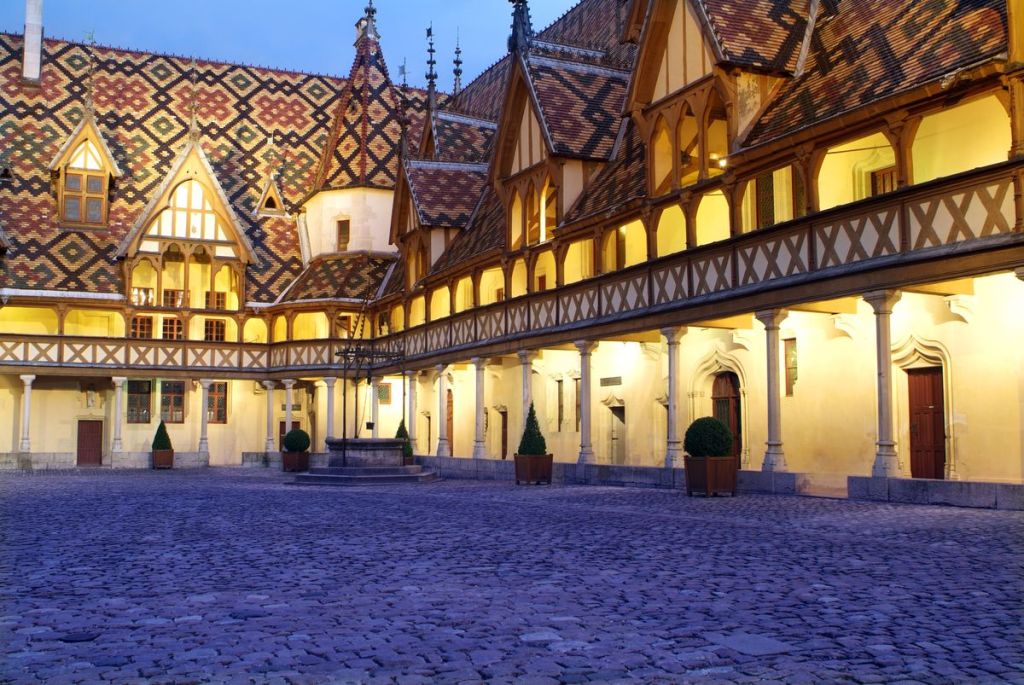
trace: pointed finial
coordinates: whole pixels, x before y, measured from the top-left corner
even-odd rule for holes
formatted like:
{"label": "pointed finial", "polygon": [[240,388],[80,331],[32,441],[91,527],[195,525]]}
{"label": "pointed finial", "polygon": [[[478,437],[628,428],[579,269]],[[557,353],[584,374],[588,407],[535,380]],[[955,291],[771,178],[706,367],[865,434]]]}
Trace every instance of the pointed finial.
{"label": "pointed finial", "polygon": [[402,79],[402,85],[405,89],[408,85],[408,79],[407,58],[403,58],[402,64],[399,68],[399,74]]}
{"label": "pointed finial", "polygon": [[524,51],[528,48],[533,35],[532,25],[528,3],[528,0],[508,0],[513,6],[513,12],[512,33],[509,39],[508,46],[509,52]]}
{"label": "pointed finial", "polygon": [[432,27],[432,23],[426,30],[428,42],[428,71],[426,75],[428,82],[428,92],[430,104],[432,107],[435,99],[437,74],[435,68],[436,66],[434,40]]}
{"label": "pointed finial", "polygon": [[364,9],[364,16],[356,23],[357,35],[356,41],[357,45],[363,38],[378,42],[380,38],[376,23],[376,16],[377,10],[373,4],[373,0],[368,0],[368,3]]}
{"label": "pointed finial", "polygon": [[96,44],[95,37],[95,31],[90,31],[85,34],[87,61],[87,77],[85,87],[85,116],[92,118],[95,114],[94,101],[94,80],[96,68],[96,62],[94,49]]}
{"label": "pointed finial", "polygon": [[463,72],[462,66],[463,62],[461,57],[462,53],[460,42],[459,30],[457,26],[457,36],[454,63],[454,79],[453,94],[458,95],[461,90],[461,79]]}
{"label": "pointed finial", "polygon": [[190,101],[190,119],[189,136],[191,140],[198,141],[201,135],[198,119],[198,73],[194,56],[190,62],[190,80],[191,84]]}

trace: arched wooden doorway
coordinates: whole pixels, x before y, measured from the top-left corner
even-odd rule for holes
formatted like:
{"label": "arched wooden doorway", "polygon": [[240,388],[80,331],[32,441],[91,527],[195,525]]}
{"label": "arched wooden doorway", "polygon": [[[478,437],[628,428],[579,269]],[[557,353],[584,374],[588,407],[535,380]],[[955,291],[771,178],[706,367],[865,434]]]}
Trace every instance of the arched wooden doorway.
{"label": "arched wooden doorway", "polygon": [[740,396],[740,386],[738,376],[732,372],[723,372],[715,375],[712,390],[713,416],[728,427],[733,437],[732,453],[736,460],[737,470],[740,464],[740,456],[742,452],[742,422]]}

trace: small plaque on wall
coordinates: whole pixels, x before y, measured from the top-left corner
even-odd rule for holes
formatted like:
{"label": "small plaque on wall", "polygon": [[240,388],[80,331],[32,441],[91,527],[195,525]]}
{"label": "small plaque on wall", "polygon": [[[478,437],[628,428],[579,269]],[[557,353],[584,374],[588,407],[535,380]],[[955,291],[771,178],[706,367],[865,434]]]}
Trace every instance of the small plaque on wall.
{"label": "small plaque on wall", "polygon": [[600,387],[607,387],[622,386],[622,377],[609,377],[600,379]]}

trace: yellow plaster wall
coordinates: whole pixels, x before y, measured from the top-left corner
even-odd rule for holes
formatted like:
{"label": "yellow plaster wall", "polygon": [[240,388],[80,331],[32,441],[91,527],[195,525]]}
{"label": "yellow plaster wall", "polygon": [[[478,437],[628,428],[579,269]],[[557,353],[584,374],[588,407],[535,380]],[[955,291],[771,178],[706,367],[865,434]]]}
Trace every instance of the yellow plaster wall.
{"label": "yellow plaster wall", "polygon": [[297,314],[293,322],[293,340],[322,340],[330,337],[330,324],[327,315],[323,312],[304,312]]}
{"label": "yellow plaster wall", "polygon": [[662,211],[658,222],[657,239],[657,256],[663,256],[682,251],[686,248],[686,237],[685,216],[681,208],[677,205],[670,205]]}
{"label": "yellow plaster wall", "polygon": [[517,258],[513,264],[511,278],[511,290],[510,297],[515,298],[526,294],[527,290],[527,270],[525,262],[522,258]]}
{"label": "yellow plaster wall", "polygon": [[481,306],[498,302],[497,291],[505,287],[503,271],[498,267],[492,267],[483,272],[480,279],[478,300]]}
{"label": "yellow plaster wall", "polygon": [[111,311],[85,309],[79,310],[73,309],[68,311],[65,317],[64,330],[65,335],[72,336],[121,337],[125,336],[125,328],[124,319],[119,312]]}
{"label": "yellow plaster wall", "polygon": [[572,242],[567,249],[564,264],[564,280],[565,284],[575,283],[594,276],[593,252],[593,240],[589,238]]}
{"label": "yellow plaster wall", "polygon": [[1008,112],[993,94],[924,117],[916,133],[912,149],[914,181],[919,183],[983,166],[1005,161],[1012,143]]}
{"label": "yellow plaster wall", "polygon": [[423,295],[415,296],[411,301],[409,305],[408,326],[411,328],[425,323],[425,299]]}
{"label": "yellow plaster wall", "polygon": [[540,283],[542,276],[545,280],[546,289],[553,289],[556,285],[556,268],[554,254],[552,250],[547,250],[538,255],[534,270],[534,281],[533,285],[535,291],[541,291]]}
{"label": "yellow plaster wall", "polygon": [[243,342],[250,343],[264,343],[268,342],[268,336],[267,325],[263,319],[255,318],[250,318],[246,320],[243,329]]}
{"label": "yellow plaster wall", "polygon": [[705,194],[702,198],[695,217],[696,229],[696,241],[698,246],[720,241],[730,237],[729,204],[723,192],[718,190]]}
{"label": "yellow plaster wall", "polygon": [[688,0],[677,0],[671,21],[668,38],[659,69],[659,75],[655,85],[653,100],[657,100],[710,73],[713,61],[704,43],[699,21],[695,16]]}
{"label": "yellow plaster wall", "polygon": [[58,328],[58,318],[55,310],[39,307],[1,306],[0,311],[0,333],[11,334],[36,335],[56,335]]}
{"label": "yellow plaster wall", "polygon": [[870,175],[872,171],[889,167],[895,165],[895,154],[886,137],[880,132],[830,148],[827,152],[818,175],[819,207],[824,210],[868,197],[871,191]]}
{"label": "yellow plaster wall", "polygon": [[451,296],[449,288],[445,286],[434,289],[431,294],[430,307],[430,319],[433,321],[448,317],[451,313]]}

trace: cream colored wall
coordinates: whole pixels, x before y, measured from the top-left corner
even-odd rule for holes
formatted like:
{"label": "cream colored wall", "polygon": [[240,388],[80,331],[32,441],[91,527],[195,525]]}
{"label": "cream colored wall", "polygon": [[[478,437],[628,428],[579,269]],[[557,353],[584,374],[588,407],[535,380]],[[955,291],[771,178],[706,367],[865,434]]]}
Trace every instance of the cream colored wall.
{"label": "cream colored wall", "polygon": [[667,48],[662,58],[654,93],[653,100],[657,100],[710,73],[713,61],[704,43],[699,21],[695,16],[688,0],[677,0],[670,26]]}
{"label": "cream colored wall", "polygon": [[520,124],[511,171],[513,175],[542,161],[546,158],[546,145],[542,138],[541,130],[531,102],[527,98]]}
{"label": "cream colored wall", "polygon": [[64,331],[65,335],[72,336],[124,337],[125,333],[124,319],[120,313],[115,311],[91,310],[69,310],[65,316]]}
{"label": "cream colored wall", "polygon": [[242,341],[248,343],[265,343],[268,341],[267,332],[267,327],[266,323],[263,319],[255,318],[248,318],[244,324]]}
{"label": "cream colored wall", "polygon": [[540,282],[541,277],[545,278],[546,289],[553,289],[556,285],[556,268],[554,254],[552,250],[547,250],[538,255],[534,270],[534,291],[541,291]]}
{"label": "cream colored wall", "polygon": [[[566,160],[562,166],[561,190],[562,200],[563,214],[574,204],[579,197],[585,185],[583,162],[580,160]],[[550,236],[550,227],[548,235]]]}
{"label": "cream colored wall", "polygon": [[505,285],[504,280],[504,274],[500,268],[495,267],[485,270],[482,274],[480,279],[478,300],[481,306],[493,303],[497,301],[496,294],[498,289],[504,289]]}
{"label": "cream colored wall", "polygon": [[322,191],[309,200],[304,207],[306,211],[306,220],[311,258],[337,251],[337,220],[349,219],[351,223],[349,251],[369,250],[383,252],[392,252],[396,249],[389,243],[393,201],[393,190],[359,188]]}
{"label": "cream colored wall", "polygon": [[297,314],[293,322],[293,340],[321,340],[329,337],[329,322],[326,314],[322,312],[304,312]]}
{"label": "cream colored wall", "polygon": [[430,308],[430,318],[432,322],[450,316],[451,312],[451,297],[449,288],[446,285],[433,290],[431,293]]}
{"label": "cream colored wall", "polygon": [[895,154],[887,139],[880,132],[830,148],[826,154],[818,175],[819,208],[824,210],[868,197],[871,191],[870,175],[872,171],[889,167],[895,165]]}
{"label": "cream colored wall", "polygon": [[983,166],[1005,161],[1012,143],[1008,112],[993,94],[925,117],[916,132],[912,149],[914,183],[919,183]]}
{"label": "cream colored wall", "polygon": [[730,237],[730,222],[728,202],[722,191],[715,191],[705,194],[702,198],[695,217],[697,245],[703,245],[724,240]]}
{"label": "cream colored wall", "polygon": [[564,284],[571,284],[594,276],[593,253],[593,239],[585,239],[573,242],[568,247],[564,261]]}
{"label": "cream colored wall", "polygon": [[686,230],[684,213],[678,205],[672,205],[663,210],[659,218],[657,237],[657,256],[663,256],[682,251],[686,248]]}

